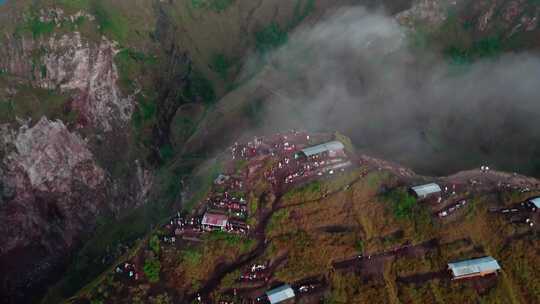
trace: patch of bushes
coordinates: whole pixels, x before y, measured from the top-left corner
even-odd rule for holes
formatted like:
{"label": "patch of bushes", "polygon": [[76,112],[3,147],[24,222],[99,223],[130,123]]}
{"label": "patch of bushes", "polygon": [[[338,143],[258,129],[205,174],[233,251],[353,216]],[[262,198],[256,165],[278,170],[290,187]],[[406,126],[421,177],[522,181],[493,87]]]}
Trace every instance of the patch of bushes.
{"label": "patch of bushes", "polygon": [[418,208],[417,200],[413,196],[409,195],[406,191],[402,190],[395,190],[397,191],[392,191],[388,193],[386,198],[389,204],[393,214],[395,218],[400,219],[405,219],[412,220],[414,216],[415,212]]}
{"label": "patch of bushes", "polygon": [[43,115],[51,119],[60,119],[66,123],[74,122],[77,118],[77,113],[71,110],[67,107],[69,99],[68,96],[52,90],[37,88],[23,85],[18,87],[17,93],[12,99],[0,100],[0,123],[9,122],[14,121],[18,117],[31,117],[33,121],[39,120]]}
{"label": "patch of bushes", "polygon": [[159,281],[161,266],[160,262],[157,258],[153,257],[151,258],[147,258],[144,263],[143,270],[146,276],[150,282],[155,283]]}
{"label": "patch of bushes", "polygon": [[53,32],[55,27],[55,23],[53,21],[47,22],[42,22],[38,16],[33,16],[29,21],[28,19],[27,26],[28,30],[33,34],[31,35],[35,38],[41,37],[40,36],[49,34]]}
{"label": "patch of bushes", "polygon": [[252,198],[249,202],[249,208],[250,216],[254,217],[257,212],[258,211],[259,199],[255,198]]}
{"label": "patch of bushes", "polygon": [[228,8],[233,4],[235,0],[191,0],[191,3],[194,8],[199,9],[207,9],[218,13],[224,11]]}
{"label": "patch of bushes", "polygon": [[296,0],[295,9],[294,7],[293,15],[292,19],[289,24],[289,29],[292,29],[297,26],[308,16],[312,13],[315,8],[315,0]]}
{"label": "patch of bushes", "polygon": [[149,246],[152,251],[157,255],[159,255],[160,251],[160,241],[158,236],[156,235],[155,235],[151,237],[149,241]]}
{"label": "patch of bushes", "polygon": [[420,205],[415,198],[402,189],[394,190],[383,195],[394,217],[399,220],[404,220],[409,222],[413,225],[414,233],[414,239],[420,241],[426,238],[428,238],[433,229],[433,224],[431,215],[427,207]]}
{"label": "patch of bushes", "polygon": [[100,34],[108,34],[114,39],[121,42],[127,38],[129,30],[129,23],[121,14],[121,13],[114,9],[105,5],[102,0],[95,0],[90,3],[90,13],[94,15],[99,26]]}
{"label": "patch of bushes", "polygon": [[127,48],[125,48],[116,54],[114,61],[118,68],[119,76],[119,81],[122,88],[126,90],[134,90],[134,79],[140,76],[145,73],[145,69],[151,68],[157,64],[157,58],[154,56],[146,54],[142,52]]}
{"label": "patch of bushes", "polygon": [[240,252],[246,252],[255,244],[255,240],[245,238],[235,234],[231,234],[223,231],[214,231],[207,235],[206,240],[212,243],[215,242],[224,242],[228,246],[240,248]]}
{"label": "patch of bushes", "polygon": [[165,163],[172,159],[174,155],[174,150],[172,146],[168,144],[167,144],[160,147],[159,148],[159,154],[163,162],[165,162]]}
{"label": "patch of bushes", "polygon": [[315,181],[310,182],[300,187],[295,188],[289,191],[285,194],[284,199],[289,200],[299,195],[306,195],[312,198],[313,194],[318,194],[321,192],[322,188],[321,182],[319,180],[315,180]]}
{"label": "patch of bushes", "polygon": [[362,253],[364,250],[364,244],[363,239],[362,241],[361,239],[356,241],[354,246],[357,251],[357,252]]}
{"label": "patch of bushes", "polygon": [[226,81],[228,77],[230,69],[235,65],[235,61],[226,57],[224,54],[217,54],[212,57],[211,62],[211,66],[214,71],[218,74],[223,81]]}
{"label": "patch of bushes", "polygon": [[388,173],[384,172],[373,172],[368,174],[366,178],[367,184],[370,188],[375,189],[379,189],[382,185],[384,181],[388,179],[389,175]]}
{"label": "patch of bushes", "polygon": [[269,233],[274,231],[278,228],[282,226],[281,223],[289,217],[289,210],[287,209],[280,209],[272,214],[272,216],[267,226],[266,231]]}
{"label": "patch of bushes", "polygon": [[198,265],[201,263],[202,259],[202,255],[198,250],[194,249],[187,249],[182,252],[182,260],[188,264],[193,266],[194,265]]}
{"label": "patch of bushes", "polygon": [[203,74],[193,69],[188,85],[184,89],[183,94],[185,98],[189,100],[196,101],[200,98],[204,103],[209,104],[213,104],[216,100],[216,96],[214,88],[212,82],[206,78]]}
{"label": "patch of bushes", "polygon": [[235,165],[236,171],[237,173],[241,173],[242,171],[246,169],[249,163],[248,161],[243,159],[240,159],[236,161]]}
{"label": "patch of bushes", "polygon": [[233,234],[228,233],[223,231],[213,231],[207,235],[207,240],[208,240],[212,242],[223,241],[228,245],[234,246],[239,244],[242,240],[242,239],[239,235]]}
{"label": "patch of bushes", "polygon": [[469,48],[465,48],[454,46],[448,47],[445,51],[445,55],[449,58],[451,63],[455,65],[467,65],[471,63],[476,59],[483,58],[487,58],[499,56],[503,51],[503,45],[501,39],[497,37],[489,37],[480,40],[476,42]]}
{"label": "patch of bushes", "polygon": [[288,32],[280,28],[279,24],[274,22],[266,27],[255,33],[255,46],[260,55],[264,55],[273,50],[283,45],[287,42],[288,38]]}

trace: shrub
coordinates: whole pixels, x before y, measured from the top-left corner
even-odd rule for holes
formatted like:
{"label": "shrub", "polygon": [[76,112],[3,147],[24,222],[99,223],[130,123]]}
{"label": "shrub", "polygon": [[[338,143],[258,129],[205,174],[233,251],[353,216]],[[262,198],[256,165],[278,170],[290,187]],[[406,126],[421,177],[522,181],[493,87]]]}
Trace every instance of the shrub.
{"label": "shrub", "polygon": [[234,0],[191,0],[191,3],[194,8],[199,9],[206,9],[211,10],[218,13],[224,11],[234,3]]}
{"label": "shrub", "polygon": [[156,258],[149,258],[145,260],[145,263],[143,269],[144,272],[150,282],[154,283],[159,281],[159,278],[161,266],[160,261]]}
{"label": "shrub", "polygon": [[188,250],[184,250],[182,254],[182,258],[187,264],[192,265],[199,265],[202,259],[202,255],[198,250],[192,249],[186,249]]}
{"label": "shrub", "polygon": [[355,242],[355,246],[354,246],[356,250],[360,253],[362,253],[364,249],[364,244],[363,240],[359,240]]}
{"label": "shrub", "polygon": [[229,69],[231,66],[231,62],[222,54],[218,54],[213,56],[212,55],[211,64],[212,68],[219,76],[222,80],[226,80]]}
{"label": "shrub", "polygon": [[149,245],[152,251],[157,255],[159,255],[160,251],[160,241],[157,235],[155,235],[150,238]]}
{"label": "shrub", "polygon": [[211,82],[206,78],[199,72],[194,70],[190,76],[189,83],[184,90],[183,94],[186,99],[195,100],[198,98],[202,99],[202,101],[208,104],[213,104],[216,100],[216,96],[214,88]]}
{"label": "shrub", "polygon": [[277,23],[274,22],[269,25],[261,30],[255,33],[255,37],[256,47],[257,51],[261,54],[265,54],[274,49],[286,43],[288,39],[288,35],[286,31],[282,30]]}
{"label": "shrub", "polygon": [[394,216],[398,219],[409,219],[409,220],[413,219],[415,210],[417,206],[417,202],[416,199],[403,190],[399,190],[397,191],[393,191],[388,194],[387,200],[391,205],[391,209]]}
{"label": "shrub", "polygon": [[295,9],[294,7],[293,15],[292,19],[289,24],[289,29],[292,29],[300,24],[306,17],[312,13],[315,7],[315,0],[306,0],[305,3],[301,0],[296,0]]}
{"label": "shrub", "polygon": [[272,232],[282,226],[281,223],[289,217],[289,210],[287,209],[281,209],[275,212],[274,212],[267,226],[266,230],[268,233]]}
{"label": "shrub", "polygon": [[129,24],[127,20],[116,10],[112,8],[105,5],[102,0],[96,0],[91,2],[90,6],[90,11],[95,17],[100,29],[101,34],[110,34],[112,38],[119,41],[123,41],[128,35],[129,28]]}
{"label": "shrub", "polygon": [[32,34],[34,38],[38,38],[38,37],[43,35],[52,33],[53,32],[55,27],[55,23],[53,21],[47,22],[42,22],[36,15],[29,20],[27,25]]}

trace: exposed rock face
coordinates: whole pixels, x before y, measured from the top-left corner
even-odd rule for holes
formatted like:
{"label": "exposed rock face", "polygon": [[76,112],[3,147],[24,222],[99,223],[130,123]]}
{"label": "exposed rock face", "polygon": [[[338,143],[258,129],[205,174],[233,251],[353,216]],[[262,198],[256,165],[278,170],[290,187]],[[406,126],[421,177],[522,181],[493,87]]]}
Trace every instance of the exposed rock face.
{"label": "exposed rock face", "polygon": [[[520,0],[514,0],[512,1],[480,1],[474,4],[474,9],[480,13],[477,24],[477,31],[484,32],[493,29],[495,24],[501,25],[507,29],[511,28],[510,35],[512,35],[520,31],[526,32],[536,30],[537,28],[538,18],[540,14],[540,9],[537,4],[530,1]],[[502,22],[498,23],[493,22],[493,19],[496,18],[497,14]]]}
{"label": "exposed rock face", "polygon": [[[103,190],[105,179],[104,171],[98,167],[84,141],[76,134],[69,132],[61,121],[53,122],[43,118],[31,128],[24,126],[15,134],[8,135],[3,138],[11,141],[4,142],[4,147],[10,147],[3,164],[5,169],[4,183],[14,189],[15,196],[3,205],[0,211],[0,221],[11,224],[0,226],[0,241],[3,245],[0,249],[0,255],[18,246],[25,246],[29,240],[38,238],[46,232],[39,227],[40,221],[47,222],[47,216],[41,213],[36,198],[51,199],[50,206],[57,209],[59,219],[63,221],[63,228],[67,230],[80,230],[78,223],[82,217],[78,212],[88,215],[95,215],[103,202],[102,198],[91,197],[88,201],[80,200],[85,192],[100,195],[95,190]],[[62,236],[65,246],[70,247],[73,241],[68,233]],[[21,209],[29,212],[19,213]]]}
{"label": "exposed rock face", "polygon": [[397,20],[402,24],[411,27],[420,24],[427,26],[433,29],[443,24],[447,19],[450,11],[453,11],[457,16],[474,24],[474,29],[479,33],[488,33],[497,26],[501,29],[509,30],[509,36],[521,31],[526,32],[536,30],[540,13],[540,9],[537,4],[530,1],[520,0],[505,1],[497,0],[468,1],[460,0],[415,0],[411,8],[396,15]]}
{"label": "exposed rock face", "polygon": [[43,117],[36,125],[29,129],[23,125],[13,143],[17,151],[8,157],[8,169],[13,172],[19,167],[25,172],[33,188],[42,191],[66,193],[71,190],[70,181],[74,179],[79,181],[91,188],[95,188],[104,180],[104,172],[96,166],[78,168],[80,164],[92,161],[93,156],[86,146],[85,142],[77,135],[69,132],[61,121],[52,122]]}
{"label": "exposed rock face", "polygon": [[[0,156],[5,155],[0,167],[0,184],[4,190],[0,212],[0,263],[4,272],[0,275],[3,290],[11,291],[23,284],[32,285],[35,278],[24,276],[27,272],[41,267],[43,262],[51,267],[50,262],[45,262],[52,256],[61,256],[70,250],[76,242],[81,232],[85,230],[105,206],[105,173],[96,163],[84,140],[79,135],[70,132],[62,122],[43,118],[31,128],[24,126],[17,131],[6,128],[2,129]],[[28,251],[34,252],[31,262],[20,261]]]}
{"label": "exposed rock face", "polygon": [[0,44],[0,69],[23,78],[32,78],[35,85],[43,88],[58,89],[73,96],[71,106],[78,111],[80,126],[93,126],[105,131],[110,131],[116,126],[125,125],[131,117],[134,107],[133,97],[123,96],[117,84],[118,76],[117,68],[114,62],[114,57],[118,51],[115,43],[103,37],[97,43],[88,41],[82,38],[80,32],[75,32],[68,34],[53,34],[50,38],[32,39],[21,37],[5,36],[5,45]]}
{"label": "exposed rock face", "polygon": [[64,35],[59,38],[55,37],[50,38],[47,44],[48,53],[44,56],[44,64],[46,68],[46,76],[40,80],[39,86],[46,88],[59,88],[63,91],[74,91],[74,101],[72,105],[82,116],[82,123],[89,123],[106,131],[111,131],[115,123],[124,123],[130,120],[134,105],[131,97],[123,97],[117,85],[118,75],[114,60],[117,50],[114,43],[103,37],[98,46],[93,46],[88,42],[82,41],[80,33],[76,32],[70,35]]}
{"label": "exposed rock face", "polygon": [[446,20],[447,16],[447,7],[455,5],[457,1],[441,0],[415,0],[411,8],[396,15],[397,20],[402,24],[412,27],[418,22],[420,22],[434,26],[439,26]]}

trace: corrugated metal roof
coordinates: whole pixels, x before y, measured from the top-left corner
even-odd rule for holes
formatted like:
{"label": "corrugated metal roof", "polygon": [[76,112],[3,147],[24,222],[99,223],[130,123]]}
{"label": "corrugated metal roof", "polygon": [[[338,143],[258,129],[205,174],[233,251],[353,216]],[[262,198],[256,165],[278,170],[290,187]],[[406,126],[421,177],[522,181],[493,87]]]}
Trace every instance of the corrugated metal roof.
{"label": "corrugated metal roof", "polygon": [[455,277],[457,277],[474,274],[481,273],[490,272],[494,272],[501,269],[497,261],[493,257],[488,256],[488,257],[479,258],[475,259],[467,260],[459,262],[449,263],[448,266],[452,272]]}
{"label": "corrugated metal roof", "polygon": [[266,294],[268,297],[271,304],[279,303],[284,301],[290,299],[294,298],[295,296],[294,290],[288,285],[287,284],[268,291],[267,290]]}
{"label": "corrugated metal roof", "polygon": [[425,197],[432,194],[439,193],[442,191],[439,185],[435,183],[430,183],[428,184],[416,186],[411,188],[416,194],[419,197]]}
{"label": "corrugated metal roof", "polygon": [[330,142],[314,146],[300,150],[308,157],[311,156],[315,155],[328,151],[344,150],[344,146],[341,142],[337,141],[332,141]]}
{"label": "corrugated metal roof", "polygon": [[528,200],[533,204],[534,204],[536,208],[540,209],[540,197],[532,199]]}
{"label": "corrugated metal roof", "polygon": [[226,226],[228,221],[228,217],[226,215],[214,213],[208,213],[208,212],[204,214],[202,222],[202,225],[207,225],[211,226],[224,227]]}

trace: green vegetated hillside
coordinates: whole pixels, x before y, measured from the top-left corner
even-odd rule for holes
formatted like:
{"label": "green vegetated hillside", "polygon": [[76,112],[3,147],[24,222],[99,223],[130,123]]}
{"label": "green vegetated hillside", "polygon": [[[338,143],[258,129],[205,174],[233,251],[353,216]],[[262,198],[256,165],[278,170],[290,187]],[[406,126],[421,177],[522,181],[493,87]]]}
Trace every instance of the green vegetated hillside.
{"label": "green vegetated hillside", "polygon": [[[49,39],[78,32],[90,45],[97,46],[104,37],[117,43],[114,61],[119,74],[118,84],[123,94],[133,96],[136,106],[128,125],[106,134],[87,126],[75,130],[88,136],[93,152],[111,176],[120,180],[132,171],[129,165],[134,159],[140,159],[155,177],[150,199],[143,207],[98,219],[96,230],[89,232],[60,282],[50,289],[44,303],[56,303],[73,295],[86,285],[79,294],[92,296],[95,303],[106,302],[109,296],[121,301],[165,302],[174,294],[163,295],[164,281],[158,274],[165,272],[182,292],[196,291],[209,277],[213,267],[254,249],[251,241],[218,235],[205,239],[200,247],[171,253],[167,261],[156,259],[167,251],[155,246],[147,253],[148,232],[182,205],[193,205],[204,197],[219,166],[211,164],[193,172],[214,151],[242,132],[259,125],[265,100],[273,94],[259,85],[273,74],[266,55],[288,42],[291,31],[304,24],[312,24],[331,9],[344,5],[358,4],[379,5],[375,1],[271,0],[178,0],[174,1],[128,0],[47,0],[41,1],[9,0],[0,9],[0,48],[14,50],[4,54],[17,54],[21,41],[27,41],[30,49],[25,51],[17,63],[9,55],[0,59],[2,66],[17,66],[22,61],[31,63],[14,71],[0,69],[0,123],[16,124],[20,117],[60,119],[72,130],[82,121],[79,113],[70,107],[73,94],[54,87],[41,88],[36,83],[47,78],[44,58],[53,51],[45,44]],[[266,234],[272,238],[263,255],[273,260],[286,250],[291,258],[276,271],[276,280],[293,281],[308,276],[324,276],[331,289],[323,295],[328,303],[343,303],[377,294],[382,302],[442,302],[458,303],[463,300],[514,303],[538,299],[538,287],[534,285],[534,263],[537,240],[521,239],[508,243],[497,232],[507,226],[487,225],[492,220],[482,207],[472,210],[455,232],[453,225],[434,224],[422,214],[415,214],[417,206],[409,202],[395,211],[389,201],[402,196],[386,198],[375,193],[380,183],[394,185],[392,177],[374,173],[355,183],[351,190],[329,198],[317,199],[327,187],[342,187],[341,181],[305,188],[284,196],[282,209],[273,213]],[[464,7],[457,11],[448,11],[448,18],[440,28],[414,27],[414,40],[418,48],[436,46],[452,65],[463,66],[481,58],[494,58],[507,51],[536,48],[538,31],[520,32],[507,38],[511,31],[497,12],[489,30],[480,32],[475,25],[485,7]],[[464,258],[485,252],[499,257],[503,264],[516,266],[506,271],[485,291],[474,283],[457,285],[435,280],[416,288],[414,275],[439,270],[449,258]],[[383,261],[383,273],[375,273],[376,279],[363,284],[360,276],[331,270],[332,260],[361,252],[376,252],[407,241],[421,242],[428,239],[428,234],[443,244],[428,254],[429,259],[419,263],[417,258]],[[141,253],[138,248],[143,248],[148,284],[126,287],[110,279],[110,271],[120,255],[124,258]],[[348,226],[336,232],[321,232],[321,223],[329,219],[302,218],[316,211],[323,215],[335,213],[336,226]],[[409,7],[412,1],[385,1],[388,11],[396,13]],[[222,278],[215,296],[234,285],[233,276]],[[44,21],[43,16],[75,16],[79,12],[87,13],[70,20]],[[528,247],[531,251],[517,257],[509,252]],[[265,188],[263,184],[249,195],[257,198]],[[348,194],[353,192],[352,205],[342,205]],[[446,248],[454,243],[464,247],[463,252]],[[302,204],[302,197],[312,197],[313,204]],[[188,202],[182,200],[182,190],[192,197]],[[530,0],[525,10],[529,11],[538,4]],[[414,283],[402,283],[410,275]],[[215,254],[226,251],[230,257]]]}
{"label": "green vegetated hillside", "polygon": [[[140,208],[107,214],[96,220],[97,228],[83,237],[82,247],[73,256],[72,262],[58,284],[50,290],[46,300],[53,303],[71,295],[110,266],[111,262],[142,238],[152,226],[169,215],[171,208],[181,203],[180,194],[185,185],[179,183],[181,179],[188,178],[188,191],[196,193],[205,181],[200,181],[192,169],[206,160],[205,150],[183,155],[184,142],[197,130],[199,123],[225,93],[240,85],[237,79],[247,54],[254,51],[261,55],[286,42],[288,33],[307,19],[319,17],[327,8],[341,5],[347,1],[315,1],[309,0],[287,1],[188,0],[182,1],[47,0],[43,1],[9,1],[0,7],[2,66],[0,73],[0,123],[8,123],[15,128],[22,119],[32,118],[30,124],[42,116],[63,121],[71,130],[81,133],[88,138],[92,152],[117,185],[112,197],[128,194],[132,186],[128,179],[135,175],[131,165],[137,160],[153,175],[154,184],[147,203]],[[56,86],[44,86],[48,83],[47,58],[69,56],[70,49],[54,49],[62,37],[72,38],[75,33],[80,33],[82,42],[91,50],[96,49],[105,40],[113,42],[117,51],[113,59],[119,78],[116,84],[124,96],[131,96],[135,102],[135,108],[129,122],[107,133],[89,124],[73,104],[78,92],[64,90]],[[68,66],[66,73],[74,72]]]}

